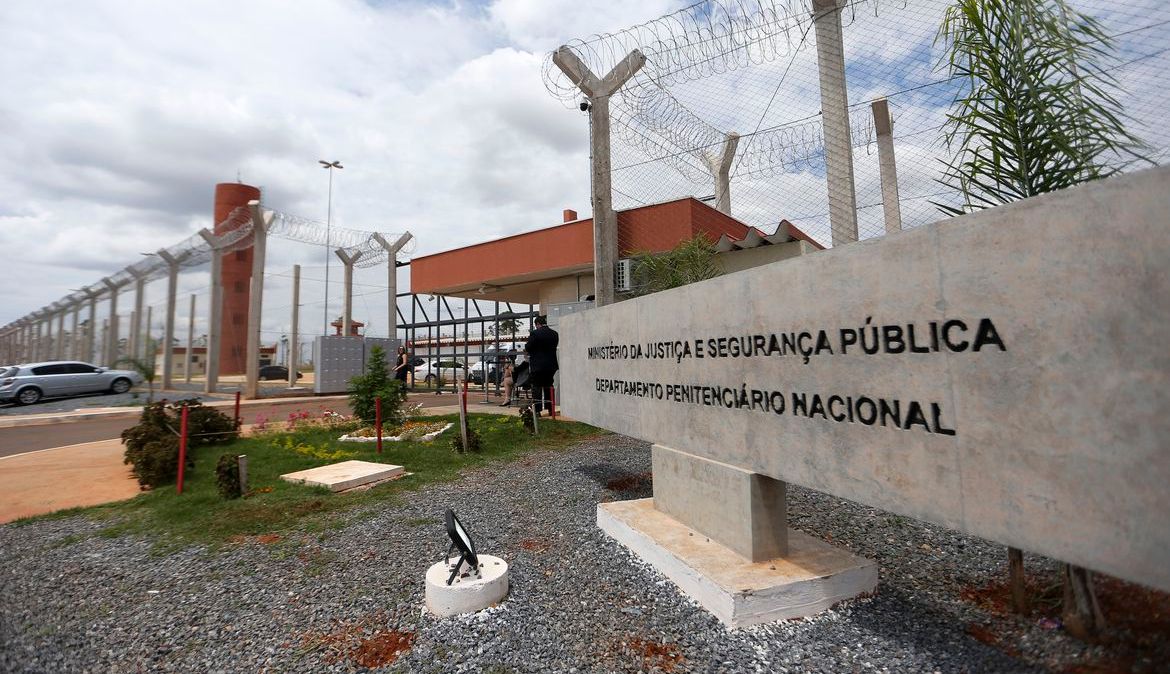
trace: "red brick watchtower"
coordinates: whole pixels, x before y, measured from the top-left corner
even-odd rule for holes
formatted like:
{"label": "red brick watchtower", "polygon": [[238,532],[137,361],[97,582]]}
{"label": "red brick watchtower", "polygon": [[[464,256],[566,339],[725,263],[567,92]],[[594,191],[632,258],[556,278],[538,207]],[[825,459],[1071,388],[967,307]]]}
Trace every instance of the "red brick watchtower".
{"label": "red brick watchtower", "polygon": [[[226,253],[222,261],[223,300],[222,305],[222,331],[219,370],[219,374],[243,374],[246,368],[247,327],[249,308],[251,271],[254,253],[251,248]],[[222,183],[215,186],[214,209],[215,234],[220,235],[239,226],[222,222],[238,207],[246,207],[249,200],[260,200],[259,188],[240,183]]]}

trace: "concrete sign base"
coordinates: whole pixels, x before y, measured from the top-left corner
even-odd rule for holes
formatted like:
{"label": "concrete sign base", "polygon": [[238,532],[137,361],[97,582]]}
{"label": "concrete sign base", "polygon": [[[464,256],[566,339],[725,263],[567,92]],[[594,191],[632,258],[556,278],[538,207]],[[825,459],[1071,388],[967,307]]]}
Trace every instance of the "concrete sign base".
{"label": "concrete sign base", "polygon": [[597,512],[598,527],[673,581],[684,592],[730,627],[737,628],[768,622],[814,615],[839,602],[873,592],[878,584],[878,564],[794,530],[788,530],[788,553],[786,557],[754,563],[654,508],[653,498],[599,504]]}
{"label": "concrete sign base", "polygon": [[426,606],[431,613],[443,617],[480,611],[505,599],[509,589],[508,564],[503,560],[495,556],[479,554],[478,558],[479,564],[479,576],[466,569],[447,586],[447,579],[451,571],[451,565],[445,560],[432,565],[426,573]]}
{"label": "concrete sign base", "polygon": [[333,493],[401,476],[404,472],[403,466],[353,460],[338,463],[281,475],[281,479],[291,482],[302,483],[311,486],[321,486],[329,488]]}

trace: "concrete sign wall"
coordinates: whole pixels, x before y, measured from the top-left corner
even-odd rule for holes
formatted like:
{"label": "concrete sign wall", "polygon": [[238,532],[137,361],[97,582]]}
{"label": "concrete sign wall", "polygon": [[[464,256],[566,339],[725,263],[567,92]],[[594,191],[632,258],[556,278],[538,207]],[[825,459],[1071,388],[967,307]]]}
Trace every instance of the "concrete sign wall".
{"label": "concrete sign wall", "polygon": [[760,268],[566,317],[560,326],[561,398],[567,416],[613,430],[1170,591],[1170,169],[1160,168]]}

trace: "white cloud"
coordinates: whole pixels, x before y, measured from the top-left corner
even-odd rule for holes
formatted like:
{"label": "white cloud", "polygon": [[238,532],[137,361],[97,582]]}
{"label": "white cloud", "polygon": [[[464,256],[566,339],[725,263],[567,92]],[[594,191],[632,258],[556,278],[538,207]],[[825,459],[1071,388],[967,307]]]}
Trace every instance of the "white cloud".
{"label": "white cloud", "polygon": [[677,9],[688,3],[668,0],[646,0],[639,2],[624,0],[603,0],[584,2],[577,0],[496,0],[489,9],[490,17],[518,48],[539,52],[549,52],[572,38],[586,38],[590,35],[615,31],[651,20]]}
{"label": "white cloud", "polygon": [[[488,4],[328,0],[291,4],[275,0],[132,3],[121,1],[9,0],[0,4],[0,82],[0,265],[8,282],[0,285],[0,326],[140,259],[140,254],[183,239],[210,222],[214,184],[236,179],[263,187],[267,206],[317,220],[325,220],[327,179],[316,159],[340,159],[346,168],[333,175],[333,222],[340,227],[414,232],[420,255],[558,222],[562,207],[589,213],[588,120],[548,95],[540,76],[544,54],[564,42],[649,21],[686,4],[675,0],[496,0]],[[808,47],[799,55],[677,86],[672,93],[710,122],[742,133],[818,113],[819,103],[815,51]],[[941,0],[881,4],[878,17],[860,11],[845,31],[851,100],[859,102],[933,77],[928,60]],[[825,231],[823,177],[819,168],[737,179],[732,188],[735,213],[760,225],[807,214],[807,229]],[[903,196],[925,196],[936,189],[940,98],[929,87],[893,99]],[[266,339],[287,328],[288,269],[303,264],[306,332],[321,319],[325,250],[278,239],[270,243],[265,317]],[[708,183],[693,184],[660,162],[614,174],[615,200],[624,206],[713,191]],[[383,268],[359,270],[357,309],[377,327],[384,323]],[[1166,55],[1118,73],[1128,98],[1164,89]],[[856,151],[859,206],[877,200],[876,166],[866,149]],[[1149,7],[1102,13],[1124,29],[1164,20],[1165,10],[1148,0]],[[1127,54],[1147,53],[1166,44],[1165,33],[1154,30],[1127,35]],[[1135,116],[1166,150],[1152,96]],[[205,292],[206,271],[185,272],[180,293]],[[926,197],[906,206],[908,221],[934,217]],[[615,139],[614,166],[646,159]],[[339,310],[340,264],[331,258],[331,312]],[[862,228],[879,225],[881,207],[861,212]],[[148,291],[158,317],[164,284],[155,282]]]}

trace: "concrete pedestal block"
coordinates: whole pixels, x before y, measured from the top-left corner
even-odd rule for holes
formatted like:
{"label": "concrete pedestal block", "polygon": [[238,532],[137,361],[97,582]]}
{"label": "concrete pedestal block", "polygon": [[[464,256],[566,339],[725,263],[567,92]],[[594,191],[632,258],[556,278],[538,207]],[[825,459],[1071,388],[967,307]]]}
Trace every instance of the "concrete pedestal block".
{"label": "concrete pedestal block", "polygon": [[788,530],[788,553],[785,557],[761,562],[749,562],[735,552],[656,509],[652,498],[600,504],[597,511],[598,527],[669,578],[684,592],[730,627],[736,628],[773,621],[814,615],[839,602],[873,592],[878,584],[878,565],[874,561],[859,557],[795,530]]}
{"label": "concrete pedestal block", "polygon": [[509,591],[508,566],[504,560],[494,556],[479,554],[478,559],[480,564],[478,577],[464,566],[460,575],[447,585],[451,565],[446,561],[439,562],[431,566],[426,573],[426,605],[428,610],[436,615],[443,617],[480,611],[504,599]]}
{"label": "concrete pedestal block", "polygon": [[337,463],[281,475],[281,479],[291,482],[305,484],[311,486],[322,486],[336,492],[402,476],[405,472],[402,466],[354,460]]}
{"label": "concrete pedestal block", "polygon": [[652,457],[654,508],[717,541],[750,561],[761,561],[785,556],[788,549],[786,514],[786,484],[782,481],[751,471],[660,445],[653,445]]}

